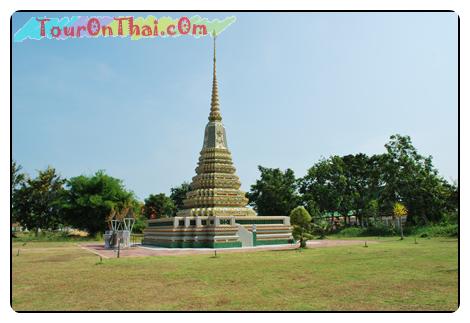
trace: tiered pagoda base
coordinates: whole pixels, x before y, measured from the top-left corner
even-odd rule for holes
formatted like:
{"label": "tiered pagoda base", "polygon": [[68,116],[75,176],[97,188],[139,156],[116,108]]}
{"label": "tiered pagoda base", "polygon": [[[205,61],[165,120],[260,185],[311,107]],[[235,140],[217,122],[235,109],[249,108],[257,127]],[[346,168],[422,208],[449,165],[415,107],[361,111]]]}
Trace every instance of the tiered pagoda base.
{"label": "tiered pagoda base", "polygon": [[221,248],[248,247],[264,245],[272,245],[293,243],[292,230],[289,217],[279,216],[214,216],[178,217],[148,220],[148,225],[144,232],[144,238],[141,244],[172,248]]}
{"label": "tiered pagoda base", "polygon": [[183,206],[175,218],[168,218],[149,220],[148,225],[144,232],[143,245],[151,245],[174,248],[224,248],[282,244],[293,243],[292,230],[289,217],[281,216],[256,216],[255,211],[247,206],[248,200],[245,193],[240,190],[241,184],[236,172],[227,143],[227,138],[220,111],[216,73],[216,61],[215,38],[214,34],[213,80],[210,112],[204,134],[204,141],[196,169],[196,175],[192,179],[191,188],[183,202]]}

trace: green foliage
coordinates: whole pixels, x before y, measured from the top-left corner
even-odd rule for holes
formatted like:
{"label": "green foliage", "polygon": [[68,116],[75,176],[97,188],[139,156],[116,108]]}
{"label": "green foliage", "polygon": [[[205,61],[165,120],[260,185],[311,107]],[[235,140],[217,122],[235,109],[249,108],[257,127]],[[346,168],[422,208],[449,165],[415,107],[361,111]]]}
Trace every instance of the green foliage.
{"label": "green foliage", "polygon": [[135,218],[135,222],[132,231],[134,233],[142,233],[143,231],[146,227],[146,219],[144,215],[142,214],[136,217]]}
{"label": "green foliage", "polygon": [[27,232],[17,233],[17,236],[12,240],[15,242],[27,242],[50,241],[89,241],[91,240],[96,241],[101,240],[102,237],[99,235],[94,236],[96,237],[83,236],[70,234],[69,232],[65,231],[40,231],[37,235],[32,232]]}
{"label": "green foliage", "polygon": [[291,169],[288,169],[284,172],[277,168],[275,169],[258,166],[261,176],[251,188],[247,196],[249,200],[249,204],[257,211],[258,215],[263,216],[275,215],[288,216],[290,212],[299,202],[299,197],[297,192],[296,179],[294,173]]}
{"label": "green foliage", "polygon": [[20,202],[19,197],[17,193],[19,189],[20,189],[27,179],[27,175],[20,172],[22,167],[13,160],[11,163],[11,200],[12,222],[16,222],[17,218],[18,206]]}
{"label": "green foliage", "polygon": [[331,225],[329,221],[322,219],[319,220],[314,222],[313,225],[314,230],[313,231],[314,234],[318,234],[320,239],[321,239],[325,238],[327,233],[330,231],[331,227]]}
{"label": "green foliage", "polygon": [[64,213],[66,217],[66,223],[78,229],[85,230],[93,236],[106,230],[108,218],[113,210],[118,211],[128,207],[138,209],[138,203],[135,201],[133,193],[126,190],[121,180],[107,175],[102,171],[98,171],[92,176],[87,176],[83,175],[71,178],[67,183],[67,188],[66,197],[64,205]]}
{"label": "green foliage", "polygon": [[376,158],[370,158],[362,153],[355,155],[347,155],[342,157],[336,156],[321,160],[308,170],[307,175],[299,180],[299,190],[302,195],[302,200],[305,205],[315,204],[321,213],[328,212],[337,212],[345,216],[351,211],[355,211],[359,216],[362,224],[362,219],[363,211],[369,207],[370,201],[374,199],[377,193],[377,181],[373,166],[376,162]]}
{"label": "green foliage", "polygon": [[[438,225],[418,226],[406,227],[403,232],[409,236],[416,236],[424,238],[427,237],[458,237],[458,225],[454,224],[436,224]],[[352,227],[347,227],[334,234],[334,236],[341,237],[360,237],[383,236],[381,237],[390,236],[399,236],[400,234],[399,229],[388,226],[379,224],[367,227],[368,228]]]}
{"label": "green foliage", "polygon": [[292,210],[290,214],[290,218],[291,224],[303,227],[308,227],[310,224],[312,220],[311,216],[307,210],[302,206],[299,206]]}
{"label": "green foliage", "polygon": [[344,237],[355,237],[378,236],[395,236],[398,234],[393,227],[382,225],[377,226],[361,227],[348,227],[344,228],[335,234],[335,236]]}
{"label": "green foliage", "polygon": [[311,233],[312,229],[312,223],[311,225],[312,217],[303,206],[299,206],[295,208],[290,212],[290,220],[293,227],[293,235],[295,239],[300,241],[301,248],[306,248],[306,243],[308,239],[312,239],[313,237]]}
{"label": "green foliage", "polygon": [[170,189],[171,192],[170,197],[172,200],[175,206],[174,213],[175,216],[177,211],[184,209],[183,208],[183,201],[186,197],[186,195],[190,190],[190,184],[186,182],[185,182],[180,185],[181,186],[174,187]]}
{"label": "green foliage", "polygon": [[[394,229],[386,227],[378,218],[393,215],[397,200],[408,210],[405,233],[417,226],[439,224],[439,228],[449,225],[443,234],[454,234],[458,229],[459,188],[456,183],[449,183],[439,175],[432,163],[432,157],[422,157],[412,144],[409,136],[393,135],[385,146],[387,153],[370,156],[362,154],[329,157],[314,164],[303,178],[297,179],[290,168],[283,172],[277,168],[266,168],[259,165],[260,177],[247,194],[251,206],[261,215],[281,215],[288,216],[297,205],[304,205],[307,212],[316,219],[325,213],[336,213],[345,218],[351,214],[356,215],[362,228],[359,234],[395,235]],[[93,235],[105,229],[107,217],[113,212],[130,209],[136,219],[134,232],[141,232],[145,225],[145,218],[173,216],[182,208],[184,199],[191,186],[187,183],[171,188],[171,197],[162,194],[150,195],[143,205],[135,200],[132,193],[125,190],[121,180],[110,177],[101,171],[90,177],[82,176],[71,178],[64,189],[64,181],[51,167],[41,172],[33,179],[22,173],[20,165],[13,161],[11,165],[11,219],[34,231],[54,229],[67,224],[86,231]],[[322,237],[329,230],[322,221],[317,223],[306,231],[297,225],[296,234],[310,234],[312,229]],[[432,235],[442,229],[433,229],[428,232]]]}
{"label": "green foliage", "polygon": [[21,225],[29,230],[33,230],[37,233],[39,229],[51,230],[57,229],[63,221],[61,211],[64,193],[64,186],[65,180],[59,176],[54,168],[49,167],[45,170],[39,171],[37,177],[33,179],[24,177],[20,182],[18,174],[15,179],[16,183],[14,191],[14,197],[12,200],[12,206],[14,217]]}
{"label": "green foliage", "polygon": [[396,202],[393,207],[393,215],[396,217],[404,217],[408,214],[408,210],[406,208],[402,203]]}
{"label": "green foliage", "polygon": [[442,224],[440,225],[432,225],[428,226],[416,227],[410,230],[412,235],[424,238],[427,237],[458,237],[459,228],[457,224]]}
{"label": "green foliage", "polygon": [[443,212],[442,217],[441,223],[444,224],[458,224],[458,216],[459,216],[457,211],[445,211],[447,212]]}
{"label": "green foliage", "polygon": [[434,167],[432,163],[432,156],[424,157],[420,155],[412,144],[409,136],[393,135],[385,146],[387,150],[381,166],[382,180],[386,184],[381,195],[381,200],[383,205],[392,208],[395,201],[401,201],[407,206],[409,213],[406,223],[413,224],[426,224],[430,222],[436,223],[442,221],[442,214],[447,211],[455,211],[458,207],[458,188],[454,185],[450,184],[438,175],[438,171]]}
{"label": "green foliage", "polygon": [[350,212],[357,215],[360,225],[364,227],[366,218],[392,214],[395,201],[401,201],[408,210],[407,225],[411,225],[441,222],[446,214],[454,214],[458,211],[459,199],[458,186],[449,183],[439,176],[437,171],[432,164],[432,156],[426,157],[419,155],[409,136],[393,135],[385,146],[387,151],[385,154],[369,156],[363,154],[347,155],[342,157],[336,156],[321,160],[309,169],[306,175],[299,180],[299,190],[303,204],[308,207],[315,204],[321,213],[330,212],[336,212],[345,217]]}
{"label": "green foliage", "polygon": [[335,236],[346,237],[356,237],[363,236],[365,229],[360,227],[346,227],[344,228],[338,232],[335,233]]}
{"label": "green foliage", "polygon": [[366,217],[376,219],[379,214],[379,204],[377,199],[373,199],[369,201],[368,201],[364,210],[364,214]]}
{"label": "green foliage", "polygon": [[148,198],[145,199],[145,204],[143,210],[143,215],[148,219],[152,218],[156,218],[169,217],[173,215],[175,210],[175,206],[173,200],[165,195],[163,192],[159,194],[150,194]]}

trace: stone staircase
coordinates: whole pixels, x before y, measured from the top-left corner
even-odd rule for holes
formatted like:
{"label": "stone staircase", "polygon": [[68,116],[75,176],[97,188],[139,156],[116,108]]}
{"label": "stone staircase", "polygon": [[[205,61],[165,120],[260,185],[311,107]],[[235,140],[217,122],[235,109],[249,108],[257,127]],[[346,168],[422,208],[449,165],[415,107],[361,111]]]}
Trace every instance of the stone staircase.
{"label": "stone staircase", "polygon": [[253,245],[253,234],[242,225],[241,224],[237,224],[238,228],[238,232],[239,240],[242,244],[242,247],[252,247]]}

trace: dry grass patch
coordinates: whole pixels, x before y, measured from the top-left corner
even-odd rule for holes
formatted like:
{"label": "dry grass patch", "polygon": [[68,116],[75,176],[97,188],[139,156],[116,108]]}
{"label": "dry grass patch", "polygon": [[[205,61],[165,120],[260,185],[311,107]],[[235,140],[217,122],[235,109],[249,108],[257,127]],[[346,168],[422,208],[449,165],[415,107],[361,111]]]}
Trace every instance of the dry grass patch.
{"label": "dry grass patch", "polygon": [[[105,259],[100,264],[99,257],[70,242],[42,242],[25,244],[14,243],[12,251],[13,265],[13,308],[18,311],[33,310],[96,310],[100,311],[115,310],[191,310],[195,311],[216,310],[338,310],[357,310],[452,311],[457,309],[458,274],[457,251],[457,240],[445,239],[419,239],[418,244],[411,240],[400,241],[390,239],[382,243],[372,244],[367,248],[358,245],[311,249],[300,252],[296,250],[222,254],[215,258],[210,255]],[[18,247],[21,255],[16,256]]]}

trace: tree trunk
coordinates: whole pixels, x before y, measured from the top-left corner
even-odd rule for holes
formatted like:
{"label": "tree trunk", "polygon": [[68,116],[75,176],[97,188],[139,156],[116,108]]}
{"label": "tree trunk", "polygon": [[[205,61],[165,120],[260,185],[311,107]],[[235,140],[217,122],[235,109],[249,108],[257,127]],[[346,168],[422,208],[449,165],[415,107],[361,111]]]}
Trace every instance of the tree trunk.
{"label": "tree trunk", "polygon": [[401,240],[405,239],[404,238],[403,231],[402,218],[400,215],[399,219],[399,223],[400,229]]}
{"label": "tree trunk", "polygon": [[422,214],[422,220],[423,220],[425,225],[428,225],[429,224],[429,220],[425,214]]}

